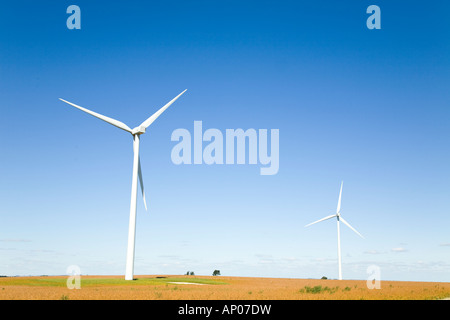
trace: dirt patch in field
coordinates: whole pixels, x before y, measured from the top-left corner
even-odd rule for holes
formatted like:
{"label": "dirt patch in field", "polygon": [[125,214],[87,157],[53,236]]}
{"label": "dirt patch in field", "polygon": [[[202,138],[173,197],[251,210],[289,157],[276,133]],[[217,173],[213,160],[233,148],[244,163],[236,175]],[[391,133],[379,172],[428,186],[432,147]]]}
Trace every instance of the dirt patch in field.
{"label": "dirt patch in field", "polygon": [[203,283],[198,283],[186,282],[169,282],[167,283],[174,284],[190,285],[207,285]]}

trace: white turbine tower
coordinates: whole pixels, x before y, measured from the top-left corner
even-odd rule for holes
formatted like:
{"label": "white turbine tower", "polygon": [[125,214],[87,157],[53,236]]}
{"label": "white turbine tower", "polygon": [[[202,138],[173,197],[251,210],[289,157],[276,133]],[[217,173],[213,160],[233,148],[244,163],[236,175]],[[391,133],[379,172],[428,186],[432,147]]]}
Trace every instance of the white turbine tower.
{"label": "white turbine tower", "polygon": [[339,280],[342,280],[341,256],[340,239],[340,227],[339,222],[341,221],[357,234],[362,238],[365,238],[355,229],[342,217],[340,213],[341,207],[341,198],[342,194],[343,182],[341,182],[341,184],[336,214],[330,215],[309,224],[304,227],[307,227],[316,223],[336,217],[337,221],[337,226],[338,248],[338,258],[339,276]]}
{"label": "white turbine tower", "polygon": [[143,181],[140,163],[139,150],[140,135],[145,133],[147,127],[148,127],[172,104],[188,89],[186,89],[156,112],[141,124],[133,129],[129,128],[126,124],[116,120],[86,109],[60,98],[60,100],[73,106],[89,114],[115,126],[132,134],[133,138],[133,146],[134,154],[132,178],[130,213],[128,241],[126,267],[125,280],[133,280],[134,268],[135,241],[137,198],[137,189],[138,177],[140,183],[145,209],[147,209],[145,198]]}

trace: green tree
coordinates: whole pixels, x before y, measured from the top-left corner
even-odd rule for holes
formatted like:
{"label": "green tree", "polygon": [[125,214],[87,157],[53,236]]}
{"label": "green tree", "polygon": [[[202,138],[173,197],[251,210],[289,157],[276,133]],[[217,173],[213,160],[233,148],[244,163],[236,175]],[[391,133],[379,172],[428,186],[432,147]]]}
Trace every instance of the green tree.
{"label": "green tree", "polygon": [[220,270],[214,270],[212,275],[215,276],[219,276],[220,274]]}

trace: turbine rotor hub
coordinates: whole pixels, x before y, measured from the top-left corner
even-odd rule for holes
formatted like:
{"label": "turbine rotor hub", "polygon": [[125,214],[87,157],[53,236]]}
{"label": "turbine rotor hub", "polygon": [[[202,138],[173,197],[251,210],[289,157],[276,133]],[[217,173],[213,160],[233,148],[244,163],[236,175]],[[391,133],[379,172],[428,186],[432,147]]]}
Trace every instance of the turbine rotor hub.
{"label": "turbine rotor hub", "polygon": [[144,134],[146,130],[146,128],[144,126],[139,126],[132,129],[132,135],[134,135],[139,134],[137,135]]}

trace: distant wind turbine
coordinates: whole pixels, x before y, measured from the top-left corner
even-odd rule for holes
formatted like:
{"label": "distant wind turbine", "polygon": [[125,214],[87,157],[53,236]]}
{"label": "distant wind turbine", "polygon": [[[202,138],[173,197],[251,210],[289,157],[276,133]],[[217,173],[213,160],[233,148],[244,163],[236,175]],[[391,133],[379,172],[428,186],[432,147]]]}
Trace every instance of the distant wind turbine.
{"label": "distant wind turbine", "polygon": [[355,229],[342,217],[340,213],[341,207],[341,200],[342,194],[343,182],[341,182],[341,185],[336,213],[337,214],[330,215],[309,224],[304,227],[307,227],[316,223],[330,219],[336,217],[337,221],[337,226],[338,248],[338,258],[339,276],[339,280],[342,280],[341,256],[340,239],[340,227],[339,222],[341,221],[357,234],[362,238],[365,238]]}
{"label": "distant wind turbine", "polygon": [[132,181],[131,196],[130,213],[129,228],[126,267],[125,280],[133,280],[134,268],[135,243],[137,196],[137,190],[138,176],[140,184],[145,208],[147,211],[147,207],[145,199],[144,187],[140,163],[139,150],[140,135],[145,133],[146,129],[172,104],[188,89],[186,89],[152,115],[139,126],[132,129],[125,124],[121,122],[89,110],[72,103],[60,98],[60,100],[91,115],[100,119],[132,134],[134,142],[133,143],[134,157],[133,164]]}

